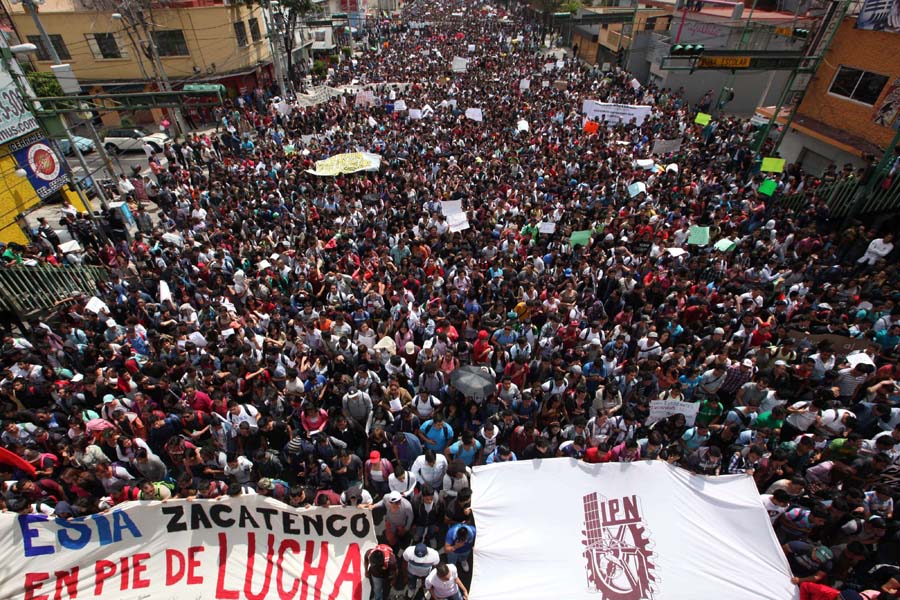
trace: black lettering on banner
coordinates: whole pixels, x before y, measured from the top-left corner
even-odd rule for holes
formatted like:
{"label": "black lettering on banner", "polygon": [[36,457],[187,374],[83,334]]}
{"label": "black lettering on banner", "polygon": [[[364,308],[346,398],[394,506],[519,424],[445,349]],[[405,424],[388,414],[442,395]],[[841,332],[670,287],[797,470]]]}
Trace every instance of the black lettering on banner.
{"label": "black lettering on banner", "polygon": [[323,521],[321,515],[312,516],[302,515],[302,517],[304,524],[304,531],[308,536],[311,529],[314,529],[317,536],[322,536],[324,533]]}
{"label": "black lettering on banner", "polygon": [[295,526],[297,524],[295,519],[296,515],[294,513],[283,511],[282,516],[284,533],[286,534],[297,535],[301,534],[301,530]]}
{"label": "black lettering on banner", "polygon": [[258,522],[254,519],[247,507],[243,505],[240,506],[239,523],[239,527],[243,528],[247,526],[248,521],[253,527],[258,528],[259,526]]}
{"label": "black lettering on banner", "polygon": [[163,506],[160,511],[165,515],[169,515],[170,517],[166,527],[167,532],[178,532],[187,530],[187,524],[183,521],[184,513],[184,506],[173,505],[169,506]]}
{"label": "black lettering on banner", "polygon": [[350,520],[350,531],[358,538],[364,538],[368,536],[370,524],[366,514],[360,513],[352,516]]}
{"label": "black lettering on banner", "polygon": [[345,519],[344,515],[338,514],[330,515],[326,520],[326,524],[329,534],[338,537],[343,536],[347,529],[346,525],[337,526],[338,523],[342,523]]}
{"label": "black lettering on banner", "polygon": [[231,514],[231,507],[225,504],[215,504],[209,508],[209,515],[217,527],[228,528],[233,526],[236,521],[232,518],[225,518],[222,513]]}
{"label": "black lettering on banner", "polygon": [[204,529],[211,529],[212,525],[201,504],[195,503],[191,505],[191,529],[194,530],[201,528],[201,524]]}
{"label": "black lettering on banner", "polygon": [[266,528],[270,531],[272,530],[272,526],[271,519],[272,515],[275,515],[279,512],[275,509],[261,507],[257,507],[257,511],[263,515],[266,524]]}

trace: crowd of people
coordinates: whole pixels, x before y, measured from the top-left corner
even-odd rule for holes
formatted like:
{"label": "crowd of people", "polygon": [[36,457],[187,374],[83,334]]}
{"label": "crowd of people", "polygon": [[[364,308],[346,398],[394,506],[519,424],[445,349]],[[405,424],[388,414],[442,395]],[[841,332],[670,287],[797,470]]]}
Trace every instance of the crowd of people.
{"label": "crowd of people", "polygon": [[[134,177],[124,192],[133,203],[138,232],[102,239],[84,216],[64,206],[64,219],[85,250],[75,258],[44,237],[28,248],[6,248],[3,265],[80,262],[108,267],[110,281],[63,304],[52,318],[31,321],[2,338],[1,444],[33,466],[33,475],[0,463],[3,510],[75,519],[128,501],[261,494],[295,507],[362,506],[384,521],[380,545],[365,558],[375,600],[405,586],[409,597],[464,598],[477,532],[470,505],[472,466],[562,456],[595,463],[660,459],[702,475],[752,475],[805,599],[897,598],[900,546],[893,502],[900,492],[899,289],[893,235],[883,225],[838,227],[822,202],[789,212],[777,203],[780,194],[802,188],[811,178],[792,164],[780,175],[760,175],[749,122],[727,116],[702,127],[685,92],[640,84],[618,67],[608,72],[544,52],[541,25],[526,21],[524,10],[471,2],[418,0],[404,7],[402,21],[368,23],[368,48],[331,67],[328,86],[377,84],[372,98],[347,95],[286,111],[282,100],[263,89],[221,111],[220,134],[188,136],[149,158],[153,177]],[[323,178],[307,173],[318,159],[360,150],[382,155],[380,170]],[[584,126],[582,102],[587,99],[653,107],[647,120]],[[485,397],[466,396],[450,383],[458,367],[481,366],[497,384]],[[657,400],[683,401],[697,409],[651,420],[650,405]],[[452,231],[444,207],[459,201],[466,227]],[[681,140],[680,148],[663,156],[650,154],[656,139]],[[709,227],[709,244],[688,243],[694,227]],[[772,196],[758,192],[767,177],[778,183]],[[454,56],[469,60],[464,72],[450,70]],[[469,108],[481,108],[481,122],[465,115]]]}

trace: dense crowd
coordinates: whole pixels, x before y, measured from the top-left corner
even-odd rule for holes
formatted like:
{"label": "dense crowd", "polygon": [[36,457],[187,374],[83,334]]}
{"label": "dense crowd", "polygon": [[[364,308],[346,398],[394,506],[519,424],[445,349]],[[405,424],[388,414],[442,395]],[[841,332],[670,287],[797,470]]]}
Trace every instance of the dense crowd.
{"label": "dense crowd", "polygon": [[[94,293],[71,297],[52,318],[31,321],[2,339],[1,445],[34,466],[34,476],[0,463],[3,509],[72,518],[103,511],[124,501],[262,494],[296,507],[360,505],[384,520],[382,543],[365,560],[376,600],[408,584],[410,598],[427,588],[435,598],[463,598],[476,531],[470,506],[473,465],[564,456],[591,462],[663,460],[702,475],[752,475],[804,598],[896,598],[900,592],[898,527],[892,506],[900,491],[899,295],[894,237],[879,225],[838,227],[822,202],[789,213],[777,197],[815,183],[794,164],[778,175],[760,174],[749,122],[727,116],[702,127],[683,91],[640,85],[619,68],[606,72],[542,52],[542,27],[525,21],[524,12],[461,1],[437,3],[420,0],[404,7],[403,21],[368,23],[366,51],[332,66],[328,86],[377,84],[372,105],[350,94],[289,112],[267,90],[256,90],[221,111],[218,132],[178,141],[149,159],[153,176],[125,179],[120,188],[134,208],[138,232],[129,237],[122,222],[103,240],[87,218],[65,205],[62,218],[84,252],[64,254],[45,231],[29,248],[6,247],[3,263],[97,264],[109,268],[111,279]],[[585,131],[581,110],[585,99],[653,107],[644,123],[601,124],[593,134]],[[383,156],[380,170],[325,178],[306,173],[318,159],[361,150]],[[496,383],[489,394],[467,396],[450,382],[458,368],[479,365]],[[693,403],[696,409],[651,420],[650,404],[660,399]],[[444,206],[459,200],[469,228],[451,232]],[[680,149],[663,156],[650,155],[655,139],[680,139]],[[412,109],[432,108],[421,120],[391,109],[400,98]],[[693,226],[709,227],[710,243],[688,244]],[[757,191],[767,177],[778,183],[772,197]],[[450,71],[455,56],[469,59],[466,72]],[[572,233],[588,230],[587,244],[573,243]],[[483,110],[481,122],[465,117],[469,107]],[[636,181],[647,186],[634,196],[627,190]]]}

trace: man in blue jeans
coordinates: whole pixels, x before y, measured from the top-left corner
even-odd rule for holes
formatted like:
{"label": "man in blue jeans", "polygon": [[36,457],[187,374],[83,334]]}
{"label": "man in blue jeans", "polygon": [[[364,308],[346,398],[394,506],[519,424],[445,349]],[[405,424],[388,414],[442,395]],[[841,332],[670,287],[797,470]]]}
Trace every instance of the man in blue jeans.
{"label": "man in blue jeans", "polygon": [[469,571],[469,566],[468,559],[472,552],[475,540],[476,530],[474,526],[461,523],[451,526],[448,530],[446,537],[445,544],[446,559],[448,564],[453,565],[459,564],[462,570]]}

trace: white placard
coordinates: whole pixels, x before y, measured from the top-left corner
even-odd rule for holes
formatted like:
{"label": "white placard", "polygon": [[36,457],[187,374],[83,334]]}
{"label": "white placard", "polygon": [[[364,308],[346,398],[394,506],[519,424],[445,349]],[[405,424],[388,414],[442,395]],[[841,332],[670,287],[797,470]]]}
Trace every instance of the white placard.
{"label": "white placard", "polygon": [[463,213],[454,213],[447,216],[447,220],[449,227],[449,231],[454,233],[468,229],[470,226],[467,216]]}
{"label": "white placard", "polygon": [[539,223],[538,229],[539,233],[548,234],[553,234],[556,230],[557,224],[551,221],[547,222],[543,221]]}
{"label": "white placard", "polygon": [[441,208],[441,212],[447,217],[453,214],[464,214],[462,207],[462,200],[450,200],[448,201],[442,201],[440,204]]}
{"label": "white placard", "polygon": [[675,139],[658,139],[654,141],[652,148],[651,153],[655,155],[663,155],[676,152],[680,149],[682,142],[681,138]]}
{"label": "white placard", "polygon": [[85,310],[98,314],[104,313],[109,314],[109,309],[105,302],[104,302],[95,296],[89,299],[85,306]]}
{"label": "white placard", "polygon": [[476,48],[477,47],[473,44],[469,44],[467,47],[467,51],[470,53],[471,53],[475,52]]}
{"label": "white placard", "polygon": [[395,101],[394,106],[394,111],[399,112],[406,111],[407,107],[406,103],[403,99],[399,99]]}
{"label": "white placard", "polygon": [[531,83],[530,79],[521,79],[519,83],[519,87],[520,91],[525,91],[530,89],[530,83]]}
{"label": "white placard", "polygon": [[159,296],[160,304],[172,300],[172,294],[169,286],[167,282],[163,280],[159,280]]}
{"label": "white placard", "polygon": [[477,122],[483,122],[483,113],[481,108],[468,108],[465,112],[466,117]]}
{"label": "white placard", "polygon": [[451,63],[451,68],[453,72],[458,73],[462,73],[467,72],[468,60],[464,58],[456,56],[453,59]]}
{"label": "white placard", "polygon": [[684,415],[688,426],[693,426],[699,409],[699,403],[693,402],[685,402],[673,400],[656,400],[650,402],[650,412],[645,424],[651,424],[662,419],[676,414],[680,414]]}
{"label": "white placard", "polygon": [[646,183],[638,181],[633,183],[628,186],[628,191],[631,198],[635,197],[641,193],[647,193]]}
{"label": "white placard", "polygon": [[518,121],[517,126],[517,130],[519,131],[523,131],[527,132],[530,131],[530,127],[528,122],[527,121],[527,120],[522,119]]}
{"label": "white placard", "polygon": [[423,111],[420,109],[410,109],[408,115],[410,120],[418,120],[422,119],[423,115]]}

